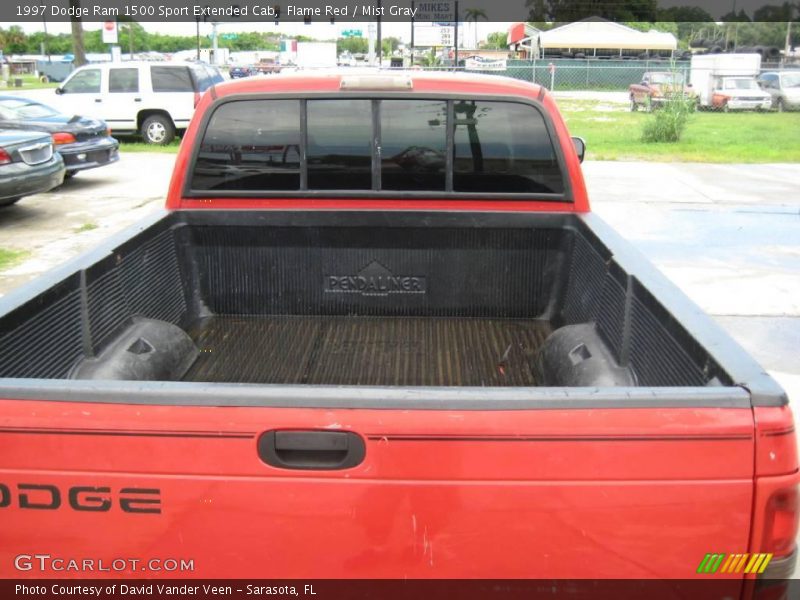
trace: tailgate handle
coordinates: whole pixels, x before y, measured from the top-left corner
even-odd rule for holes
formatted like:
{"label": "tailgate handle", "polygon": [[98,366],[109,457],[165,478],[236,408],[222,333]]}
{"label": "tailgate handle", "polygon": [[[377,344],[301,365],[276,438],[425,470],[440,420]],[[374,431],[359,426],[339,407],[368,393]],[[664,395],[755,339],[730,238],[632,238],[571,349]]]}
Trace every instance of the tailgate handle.
{"label": "tailgate handle", "polygon": [[335,470],[351,468],[361,463],[365,456],[365,444],[362,437],[352,432],[317,430],[272,430],[262,434],[258,441],[258,452],[260,459],[271,466],[287,469],[314,470]]}

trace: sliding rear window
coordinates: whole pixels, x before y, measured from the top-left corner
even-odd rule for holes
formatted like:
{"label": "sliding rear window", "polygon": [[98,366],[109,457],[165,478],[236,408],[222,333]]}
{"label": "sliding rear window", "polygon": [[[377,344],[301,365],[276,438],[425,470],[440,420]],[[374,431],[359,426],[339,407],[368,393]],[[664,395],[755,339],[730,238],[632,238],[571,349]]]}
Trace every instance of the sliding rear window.
{"label": "sliding rear window", "polygon": [[563,176],[550,135],[541,112],[529,104],[492,100],[448,100],[389,98],[380,100],[347,98],[295,100],[261,99],[229,101],[218,106],[208,121],[199,148],[191,180],[191,191],[245,193],[244,195],[330,191],[395,195],[399,193],[454,193],[562,195],[565,191]]}

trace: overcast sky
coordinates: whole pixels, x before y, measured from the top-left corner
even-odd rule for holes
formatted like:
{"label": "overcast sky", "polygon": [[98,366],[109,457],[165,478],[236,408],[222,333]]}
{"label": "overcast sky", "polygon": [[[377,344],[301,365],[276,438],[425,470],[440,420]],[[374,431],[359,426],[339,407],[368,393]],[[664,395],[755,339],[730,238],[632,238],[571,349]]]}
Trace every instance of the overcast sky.
{"label": "overcast sky", "polygon": [[[361,29],[364,37],[368,36],[367,29],[370,22],[338,22],[331,24],[327,22],[306,24],[295,22],[284,22],[278,25],[270,21],[264,22],[221,23],[218,28],[219,34],[251,31],[266,32],[275,32],[287,37],[303,35],[318,39],[331,39],[340,37],[342,30]],[[197,23],[193,22],[141,22],[146,31],[165,34],[195,36]],[[383,37],[397,37],[406,43],[410,42],[411,26],[409,22],[382,22],[382,33]],[[477,41],[485,40],[488,34],[499,31],[507,32],[512,22],[482,22],[477,23]],[[43,30],[43,25],[41,21],[24,23],[0,22],[0,27],[5,29],[13,25],[19,25],[27,34]],[[468,43],[475,41],[475,24],[470,22],[459,24],[459,38]],[[47,21],[47,31],[53,34],[70,33],[70,24],[66,22],[55,22]],[[103,24],[99,22],[84,22],[84,31],[99,30]],[[200,23],[201,36],[210,36],[212,27],[210,23]],[[426,24],[416,24],[421,28]]]}
{"label": "overcast sky", "polygon": [[[282,23],[277,26],[272,22],[222,23],[218,29],[219,34],[250,31],[269,32],[276,32],[289,37],[301,34],[319,39],[337,38],[342,30],[351,29],[361,29],[366,38],[368,22],[361,22],[313,23],[306,25],[302,23]],[[194,36],[196,31],[196,25],[194,21],[169,23],[147,22],[141,24],[147,31],[166,34]],[[410,42],[410,22],[382,22],[382,33],[384,37],[397,37],[406,42]],[[478,27],[478,40],[484,39],[490,33],[497,31],[507,31],[511,23],[505,22],[479,22]],[[44,30],[41,22],[23,23],[0,22],[0,27],[7,28],[12,25],[18,25],[28,33]],[[70,33],[70,24],[66,22],[51,22],[47,21],[48,33]],[[474,25],[461,23],[459,27],[459,37],[467,35],[466,40],[472,42],[474,34]],[[87,22],[83,24],[85,30],[99,30],[103,23]],[[201,35],[208,35],[211,31],[211,25],[201,23]]]}

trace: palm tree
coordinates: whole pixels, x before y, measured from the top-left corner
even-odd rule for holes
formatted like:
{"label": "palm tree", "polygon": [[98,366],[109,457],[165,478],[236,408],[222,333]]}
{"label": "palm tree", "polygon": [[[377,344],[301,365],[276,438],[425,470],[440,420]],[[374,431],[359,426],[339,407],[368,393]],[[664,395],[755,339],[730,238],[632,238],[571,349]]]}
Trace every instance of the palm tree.
{"label": "palm tree", "polygon": [[484,9],[474,8],[465,10],[465,21],[468,22],[473,21],[474,37],[474,42],[473,47],[477,49],[478,43],[478,34],[477,25],[479,20],[482,19],[488,21],[488,17]]}

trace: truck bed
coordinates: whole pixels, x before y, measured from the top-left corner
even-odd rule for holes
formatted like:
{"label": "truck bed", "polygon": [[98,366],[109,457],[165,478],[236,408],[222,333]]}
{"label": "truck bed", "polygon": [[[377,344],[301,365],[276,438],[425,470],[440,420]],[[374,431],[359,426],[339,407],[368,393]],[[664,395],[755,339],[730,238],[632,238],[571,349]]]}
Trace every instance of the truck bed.
{"label": "truck bed", "polygon": [[648,267],[643,261],[624,264],[581,217],[567,214],[453,214],[354,212],[314,212],[182,211],[157,217],[38,282],[38,286],[0,300],[0,377],[34,385],[43,379],[226,384],[429,387],[433,388],[568,387],[632,388],[730,386],[734,380],[696,337],[685,326],[691,309],[679,318],[661,300],[674,297],[674,290],[658,289],[659,298],[647,287]]}
{"label": "truck bed", "polygon": [[415,386],[533,386],[537,383],[532,367],[537,351],[551,331],[548,321],[503,319],[370,317],[348,316],[286,316],[252,317],[221,316],[201,319],[188,330],[200,351],[194,363],[183,377],[183,381],[340,385]]}

